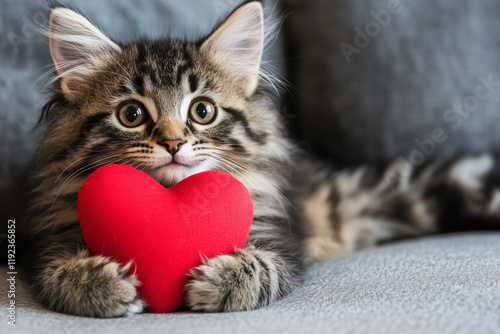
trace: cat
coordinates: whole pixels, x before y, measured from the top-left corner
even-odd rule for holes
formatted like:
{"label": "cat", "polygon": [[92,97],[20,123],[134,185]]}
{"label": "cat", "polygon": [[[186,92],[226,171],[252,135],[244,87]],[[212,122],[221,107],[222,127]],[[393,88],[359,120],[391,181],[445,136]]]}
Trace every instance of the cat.
{"label": "cat", "polygon": [[80,187],[88,176],[99,167],[110,164],[127,164],[145,172],[167,188],[196,172],[219,170],[233,175],[247,187],[252,196],[255,214],[246,246],[232,254],[209,259],[194,269],[186,288],[186,306],[194,311],[217,312],[249,310],[264,306],[290,293],[299,284],[306,265],[391,240],[468,227],[473,221],[498,228],[500,196],[495,168],[495,158],[487,155],[460,158],[444,163],[431,163],[414,168],[404,161],[394,161],[386,166],[331,170],[309,160],[290,139],[271,96],[268,79],[261,69],[264,35],[263,9],[260,1],[250,1],[240,6],[208,36],[196,42],[169,39],[145,40],[124,44],[112,41],[81,15],[68,8],[55,6],[50,13],[49,40],[55,71],[53,96],[43,108],[40,119],[47,127],[38,151],[37,166],[33,174],[33,200],[30,205],[29,229],[33,239],[34,273],[33,293],[44,306],[56,311],[88,317],[117,317],[141,312],[146,306],[137,293],[138,280],[128,272],[129,267],[102,256],[92,256],[85,246],[77,216],[77,198]]}

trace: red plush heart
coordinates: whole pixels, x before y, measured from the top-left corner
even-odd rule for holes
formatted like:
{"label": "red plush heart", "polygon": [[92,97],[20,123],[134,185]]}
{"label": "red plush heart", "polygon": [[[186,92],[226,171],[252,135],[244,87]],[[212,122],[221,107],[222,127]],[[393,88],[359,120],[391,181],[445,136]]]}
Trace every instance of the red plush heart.
{"label": "red plush heart", "polygon": [[185,179],[169,189],[163,187],[148,175],[129,166],[123,165],[111,165],[100,168],[89,176],[81,188],[78,199],[78,216],[85,241],[91,253],[108,256],[123,264],[131,260],[135,265],[130,268],[130,272],[135,272],[141,284],[139,291],[150,311],[158,313],[170,312],[183,305],[184,297],[184,287],[188,280],[190,270],[202,263],[202,258],[210,258],[218,255],[234,253],[235,248],[242,248],[247,240],[253,216],[253,206],[250,194],[244,185],[233,177],[223,172],[211,171],[196,174]]}

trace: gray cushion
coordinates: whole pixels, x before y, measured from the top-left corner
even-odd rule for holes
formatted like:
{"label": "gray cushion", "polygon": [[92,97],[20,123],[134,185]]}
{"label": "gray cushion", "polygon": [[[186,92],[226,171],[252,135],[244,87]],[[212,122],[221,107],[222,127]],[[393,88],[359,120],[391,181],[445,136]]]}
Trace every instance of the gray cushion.
{"label": "gray cushion", "polygon": [[[304,283],[290,295],[264,308],[255,311],[219,314],[174,313],[170,314],[142,314],[129,317],[103,320],[70,316],[47,311],[32,302],[25,286],[18,277],[16,289],[17,321],[14,334],[37,333],[136,333],[140,332],[189,334],[194,333],[249,333],[315,333],[358,334],[375,333],[398,334],[402,333],[447,334],[473,333],[478,334],[498,332],[500,315],[500,233],[483,234],[461,234],[428,238],[402,242],[360,252],[314,265],[307,272]],[[6,279],[1,279],[0,284],[0,307],[4,313],[7,306]],[[5,315],[0,325],[2,329],[7,328]],[[2,274],[8,270],[4,267],[0,267]]]}
{"label": "gray cushion", "polygon": [[[481,88],[480,95],[491,95],[482,101],[475,98],[476,88],[482,80],[491,75],[495,82],[500,83],[500,3],[496,0],[355,0],[282,0],[289,14],[285,24],[287,55],[290,80],[293,85],[294,99],[287,104],[288,113],[300,115],[294,119],[300,136],[326,155],[346,164],[385,160],[401,155],[407,160],[416,149],[423,153],[413,153],[413,160],[418,163],[418,157],[444,158],[462,152],[485,151],[500,148],[500,86],[494,87],[492,93]],[[466,103],[476,110],[464,117],[449,111],[456,104]],[[447,139],[433,146],[429,141],[434,130],[439,128],[444,131]],[[371,12],[391,11],[397,12],[380,24]],[[362,30],[367,39],[355,43],[356,27]],[[346,58],[341,47],[348,48],[347,44],[358,49]],[[426,141],[428,154],[418,147],[414,140]],[[390,5],[394,3],[400,3],[397,11]]]}

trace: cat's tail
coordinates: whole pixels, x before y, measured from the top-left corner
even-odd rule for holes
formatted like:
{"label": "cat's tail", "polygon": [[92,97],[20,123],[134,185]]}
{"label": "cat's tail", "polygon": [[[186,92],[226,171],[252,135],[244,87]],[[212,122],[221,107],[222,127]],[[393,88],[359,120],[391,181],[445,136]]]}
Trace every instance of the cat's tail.
{"label": "cat's tail", "polygon": [[476,156],[461,157],[439,163],[433,162],[414,166],[403,158],[397,159],[388,165],[380,167],[367,166],[353,169],[347,169],[334,173],[314,173],[308,185],[302,192],[301,204],[303,215],[306,220],[308,259],[312,262],[392,240],[428,234],[469,230],[500,230],[500,159],[492,155],[485,154]]}

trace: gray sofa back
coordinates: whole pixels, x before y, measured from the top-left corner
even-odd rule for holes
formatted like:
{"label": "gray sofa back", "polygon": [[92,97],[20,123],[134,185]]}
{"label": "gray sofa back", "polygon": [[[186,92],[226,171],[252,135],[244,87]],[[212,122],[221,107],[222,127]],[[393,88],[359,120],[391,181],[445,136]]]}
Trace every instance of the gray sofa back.
{"label": "gray sofa back", "polygon": [[296,89],[294,99],[287,104],[289,112],[300,115],[294,121],[299,136],[325,155],[345,164],[381,161],[401,156],[415,165],[424,160],[448,157],[461,152],[475,152],[497,150],[500,146],[500,78],[500,2],[496,0],[333,0],[282,0],[289,13],[285,26],[289,78]]}

